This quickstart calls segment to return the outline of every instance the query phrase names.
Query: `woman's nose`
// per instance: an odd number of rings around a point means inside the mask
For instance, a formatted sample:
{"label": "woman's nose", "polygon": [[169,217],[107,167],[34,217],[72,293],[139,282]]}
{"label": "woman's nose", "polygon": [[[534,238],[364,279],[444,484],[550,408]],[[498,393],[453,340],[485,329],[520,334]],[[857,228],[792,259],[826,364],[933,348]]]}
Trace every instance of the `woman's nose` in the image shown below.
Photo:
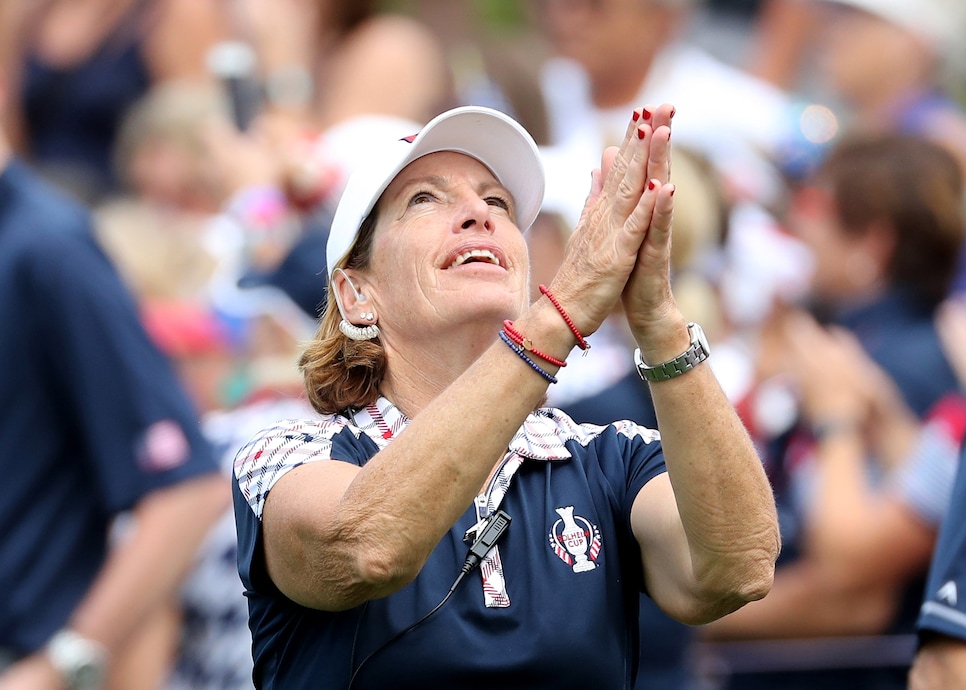
{"label": "woman's nose", "polygon": [[459,212],[462,216],[459,226],[462,231],[473,230],[489,232],[493,230],[489,204],[475,193],[464,198],[461,203]]}

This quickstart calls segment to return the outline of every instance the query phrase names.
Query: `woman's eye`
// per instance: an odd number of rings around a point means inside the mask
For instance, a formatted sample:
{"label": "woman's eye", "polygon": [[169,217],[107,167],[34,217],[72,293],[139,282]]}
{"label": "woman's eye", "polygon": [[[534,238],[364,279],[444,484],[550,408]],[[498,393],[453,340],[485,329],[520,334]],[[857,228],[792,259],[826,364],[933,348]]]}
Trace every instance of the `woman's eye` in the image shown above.
{"label": "woman's eye", "polygon": [[486,203],[489,205],[498,207],[504,210],[509,210],[509,204],[507,200],[501,197],[497,196],[490,196],[485,199]]}
{"label": "woman's eye", "polygon": [[410,206],[434,201],[435,197],[431,193],[427,192],[418,192],[412,196],[409,202]]}

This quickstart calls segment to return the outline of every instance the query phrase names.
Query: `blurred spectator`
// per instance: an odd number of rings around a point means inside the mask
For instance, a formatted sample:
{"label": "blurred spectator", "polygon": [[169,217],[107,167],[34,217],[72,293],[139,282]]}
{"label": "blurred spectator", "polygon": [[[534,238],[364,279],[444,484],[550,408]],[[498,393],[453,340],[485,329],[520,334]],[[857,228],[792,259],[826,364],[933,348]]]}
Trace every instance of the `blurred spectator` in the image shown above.
{"label": "blurred spectator", "polygon": [[235,33],[241,40],[250,42],[257,57],[256,71],[264,86],[265,106],[269,112],[281,112],[303,118],[308,123],[323,130],[356,115],[377,113],[424,122],[447,105],[449,100],[448,71],[438,42],[422,24],[405,15],[386,12],[371,0],[237,0],[235,7]]}
{"label": "blurred spectator", "polygon": [[813,28],[813,13],[810,7],[812,0],[706,0],[704,9],[700,12],[694,26],[687,32],[695,41],[717,56],[784,90],[796,90],[802,80],[802,69],[808,55]]}
{"label": "blurred spectator", "polygon": [[[313,416],[302,392],[294,360],[289,363],[287,377],[250,363],[250,374],[258,381],[249,381],[246,400],[232,403],[225,390],[231,386],[240,347],[214,310],[185,299],[148,300],[141,311],[149,334],[172,361],[202,412],[202,431],[215,447],[224,475],[229,476],[237,449],[258,429],[280,419]],[[252,688],[251,634],[248,625],[248,605],[237,572],[237,543],[232,511],[226,510],[208,533],[175,602],[180,625],[169,633],[174,651],[170,674],[163,686],[167,690],[244,690]],[[155,623],[164,626],[163,617]],[[155,648],[155,654],[165,647]]]}
{"label": "blurred spectator", "polygon": [[[932,562],[924,599],[917,625],[920,645],[910,676],[909,690],[936,690],[966,686],[966,616],[963,609],[966,599],[959,600],[959,590],[966,588],[966,520],[963,513],[966,508],[966,464],[961,459],[959,471],[952,497],[952,510],[944,520]],[[966,307],[960,298],[944,306],[939,316],[939,328],[942,338],[962,384],[966,381],[966,351],[963,347],[963,338],[966,334]]]}
{"label": "blurred spectator", "polygon": [[544,64],[542,86],[549,119],[550,144],[543,150],[548,174],[546,208],[561,211],[571,227],[575,224],[588,188],[587,171],[598,165],[594,155],[604,146],[619,144],[629,110],[651,103],[669,102],[675,106],[674,140],[702,154],[723,174],[731,200],[751,198],[757,202],[774,202],[781,193],[781,181],[767,161],[788,133],[789,98],[778,89],[729,66],[682,40],[695,0],[606,0],[594,1],[541,0],[538,16],[555,56]]}
{"label": "blurred spectator", "polygon": [[[841,142],[796,197],[791,225],[813,251],[812,311],[853,335],[829,335],[805,314],[775,314],[761,342],[757,360],[761,384],[744,407],[751,432],[759,438],[777,497],[783,534],[783,553],[770,596],[709,628],[716,639],[772,640],[782,638],[911,633],[923,578],[939,521],[945,511],[966,423],[966,408],[934,325],[934,312],[946,295],[963,241],[963,176],[953,156],[942,147],[918,138],[881,136]],[[734,675],[728,688],[801,688],[826,687],[903,688],[912,649],[886,637],[869,650],[843,639],[823,651],[807,644],[791,652],[795,662],[780,672]],[[927,422],[919,431],[916,418]]]}
{"label": "blurred spectator", "polygon": [[[253,52],[250,76],[260,100],[255,107],[255,122],[261,136],[267,138],[282,163],[283,186],[297,204],[312,206],[331,194],[336,197],[350,170],[344,169],[345,159],[327,151],[330,141],[316,137],[360,117],[373,116],[423,123],[453,102],[450,75],[440,43],[422,23],[407,15],[385,11],[369,0],[237,0],[232,14],[236,41]],[[352,130],[350,141],[360,141],[361,131]]]}
{"label": "blurred spectator", "polygon": [[[0,137],[0,315],[10,325],[0,340],[6,366],[0,379],[0,439],[6,451],[0,464],[5,478],[0,517],[6,527],[0,536],[0,585],[6,595],[0,607],[0,687],[6,690],[101,686],[115,659],[121,660],[143,631],[141,626],[173,597],[207,529],[228,503],[227,483],[218,475],[210,448],[198,431],[196,413],[172,371],[139,322],[135,306],[114,269],[95,242],[88,212],[40,180],[12,155],[8,141]],[[143,667],[131,677],[149,685],[152,668]],[[0,102],[6,95],[0,78]],[[114,687],[131,687],[119,679]]]}
{"label": "blurred spectator", "polygon": [[206,77],[205,54],[225,31],[222,4],[217,0],[19,0],[14,0],[1,30],[0,42],[7,43],[7,63],[0,66],[9,81],[12,104],[10,127],[16,148],[42,173],[86,201],[99,201],[118,187],[111,161],[118,129],[126,110],[154,84],[173,79],[201,79]]}
{"label": "blurred spectator", "polygon": [[152,87],[130,107],[122,121],[117,135],[114,163],[122,190],[156,205],[202,215],[215,214],[227,199],[227,182],[223,171],[216,166],[209,150],[209,130],[219,126],[227,128],[230,116],[227,98],[214,84],[184,80],[167,82]]}
{"label": "blurred spectator", "polygon": [[966,31],[966,5],[960,0],[818,0],[816,7],[821,30],[820,73],[833,95],[842,100],[845,130],[859,133],[898,132],[915,134],[938,141],[948,147],[966,170],[966,114],[957,98],[963,95],[963,79],[966,74],[966,59],[962,38]]}

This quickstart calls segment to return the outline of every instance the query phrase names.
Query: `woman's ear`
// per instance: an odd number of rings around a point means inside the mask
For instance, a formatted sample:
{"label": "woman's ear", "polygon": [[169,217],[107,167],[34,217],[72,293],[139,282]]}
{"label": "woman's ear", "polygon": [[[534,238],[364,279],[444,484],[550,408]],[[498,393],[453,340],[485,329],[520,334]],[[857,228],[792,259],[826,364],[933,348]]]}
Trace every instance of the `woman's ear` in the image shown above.
{"label": "woman's ear", "polygon": [[335,298],[341,314],[343,318],[353,324],[359,320],[358,311],[366,311],[366,304],[368,300],[365,294],[356,284],[347,272],[338,267],[333,273],[330,289]]}

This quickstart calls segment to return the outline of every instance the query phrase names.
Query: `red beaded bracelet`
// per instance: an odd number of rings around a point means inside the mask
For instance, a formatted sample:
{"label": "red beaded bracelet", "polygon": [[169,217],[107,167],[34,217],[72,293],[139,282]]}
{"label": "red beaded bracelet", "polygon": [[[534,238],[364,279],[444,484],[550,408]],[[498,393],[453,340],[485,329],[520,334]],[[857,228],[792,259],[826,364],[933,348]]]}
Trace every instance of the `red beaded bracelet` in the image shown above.
{"label": "red beaded bracelet", "polygon": [[590,346],[574,324],[572,320],[546,286],[541,284],[539,287],[540,292],[548,298],[558,311],[568,326],[575,337],[579,348],[586,351],[590,349]]}
{"label": "red beaded bracelet", "polygon": [[550,363],[559,367],[566,367],[566,362],[554,357],[534,348],[530,339],[523,336],[520,332],[515,329],[511,320],[504,320],[504,331],[511,340],[525,350],[542,359]]}

